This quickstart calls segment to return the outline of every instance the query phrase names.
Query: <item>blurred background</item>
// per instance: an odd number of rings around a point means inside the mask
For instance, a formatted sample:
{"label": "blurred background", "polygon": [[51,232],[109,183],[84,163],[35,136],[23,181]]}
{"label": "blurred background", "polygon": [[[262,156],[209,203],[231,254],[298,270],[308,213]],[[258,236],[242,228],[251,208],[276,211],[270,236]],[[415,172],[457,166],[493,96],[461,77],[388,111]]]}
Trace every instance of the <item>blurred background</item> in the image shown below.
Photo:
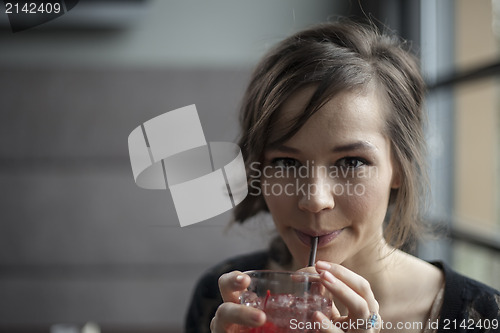
{"label": "blurred background", "polygon": [[500,158],[499,69],[500,0],[379,0],[245,1],[223,0],[82,0],[60,18],[27,30],[13,33],[2,2],[0,14],[0,332],[90,332],[88,322],[98,323],[102,332],[180,332],[194,283],[205,270],[227,257],[265,248],[272,233],[268,218],[262,215],[244,227],[227,228],[230,213],[188,227],[180,228],[169,191],[146,191],[135,186],[128,157],[127,137],[131,131],[145,121],[179,107],[196,104],[207,141],[237,141],[237,109],[251,70],[263,53],[281,39],[309,25],[343,16],[372,17],[378,24],[410,40],[429,84],[428,101],[429,125],[427,131],[431,172],[432,197],[427,218],[441,233],[440,237],[420,243],[416,254],[427,260],[443,260],[459,271],[500,289]]}

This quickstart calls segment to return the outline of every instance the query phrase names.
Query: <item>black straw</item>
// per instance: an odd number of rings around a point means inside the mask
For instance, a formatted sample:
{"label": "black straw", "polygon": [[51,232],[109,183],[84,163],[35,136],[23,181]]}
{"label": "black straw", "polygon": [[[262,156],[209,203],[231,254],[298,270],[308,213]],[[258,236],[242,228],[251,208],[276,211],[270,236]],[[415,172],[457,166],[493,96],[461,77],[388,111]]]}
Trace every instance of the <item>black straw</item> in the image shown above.
{"label": "black straw", "polygon": [[312,241],[310,252],[309,261],[308,266],[314,266],[316,260],[316,256],[318,241],[319,237],[317,236],[313,238]]}

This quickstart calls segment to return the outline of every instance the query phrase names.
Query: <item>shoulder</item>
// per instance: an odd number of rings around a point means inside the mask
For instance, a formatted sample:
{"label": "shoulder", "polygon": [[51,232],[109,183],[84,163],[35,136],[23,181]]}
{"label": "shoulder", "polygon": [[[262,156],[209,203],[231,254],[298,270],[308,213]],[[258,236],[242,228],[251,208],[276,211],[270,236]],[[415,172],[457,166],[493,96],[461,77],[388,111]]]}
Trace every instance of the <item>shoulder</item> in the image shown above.
{"label": "shoulder", "polygon": [[235,270],[244,271],[255,269],[264,269],[267,264],[269,256],[267,252],[263,251],[250,254],[233,257],[224,261],[209,269],[199,280],[194,290],[188,310],[186,320],[186,332],[204,332],[209,326],[211,318],[215,315],[217,308],[222,302],[218,287],[218,280],[221,275]]}
{"label": "shoulder", "polygon": [[480,282],[464,276],[455,271],[445,264],[438,262],[432,263],[443,271],[445,278],[445,286],[441,316],[442,319],[449,319],[472,320],[476,321],[484,319],[500,319],[500,292]]}

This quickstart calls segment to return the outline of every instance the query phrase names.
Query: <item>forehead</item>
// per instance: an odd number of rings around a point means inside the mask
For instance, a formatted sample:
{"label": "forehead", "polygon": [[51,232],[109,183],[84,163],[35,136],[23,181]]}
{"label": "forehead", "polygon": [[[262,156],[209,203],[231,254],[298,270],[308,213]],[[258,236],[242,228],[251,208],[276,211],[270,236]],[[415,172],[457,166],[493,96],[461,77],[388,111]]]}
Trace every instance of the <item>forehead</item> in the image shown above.
{"label": "forehead", "polygon": [[[293,138],[305,135],[312,136],[326,133],[327,132],[338,137],[346,137],[371,133],[384,135],[385,131],[386,105],[383,93],[378,89],[371,87],[364,88],[366,89],[345,90],[338,93],[330,99],[303,124],[299,132],[295,134]],[[303,113],[316,89],[315,85],[300,89],[289,97],[283,104],[278,113],[277,119],[273,127],[269,142],[273,142],[284,136],[297,121],[298,117]]]}

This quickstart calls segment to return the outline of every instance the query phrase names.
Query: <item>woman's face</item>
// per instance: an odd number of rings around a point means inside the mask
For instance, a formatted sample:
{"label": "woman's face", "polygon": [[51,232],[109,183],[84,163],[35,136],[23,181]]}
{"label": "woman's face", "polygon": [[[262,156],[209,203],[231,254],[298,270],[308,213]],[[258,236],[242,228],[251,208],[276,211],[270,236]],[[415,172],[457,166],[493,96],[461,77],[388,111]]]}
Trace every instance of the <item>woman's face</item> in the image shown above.
{"label": "woman's face", "polygon": [[[391,189],[399,186],[400,180],[391,156],[390,141],[384,134],[385,116],[383,100],[377,96],[374,88],[365,92],[351,91],[341,92],[330,100],[310,118],[292,138],[277,146],[267,147],[264,153],[264,168],[261,179],[261,189],[278,231],[294,257],[294,268],[306,267],[312,238],[319,235],[317,259],[350,265],[358,265],[372,260],[377,246],[383,243],[382,226],[389,200]],[[314,86],[300,90],[287,100],[280,111],[276,134],[285,131],[288,123],[304,109],[314,91]]]}

